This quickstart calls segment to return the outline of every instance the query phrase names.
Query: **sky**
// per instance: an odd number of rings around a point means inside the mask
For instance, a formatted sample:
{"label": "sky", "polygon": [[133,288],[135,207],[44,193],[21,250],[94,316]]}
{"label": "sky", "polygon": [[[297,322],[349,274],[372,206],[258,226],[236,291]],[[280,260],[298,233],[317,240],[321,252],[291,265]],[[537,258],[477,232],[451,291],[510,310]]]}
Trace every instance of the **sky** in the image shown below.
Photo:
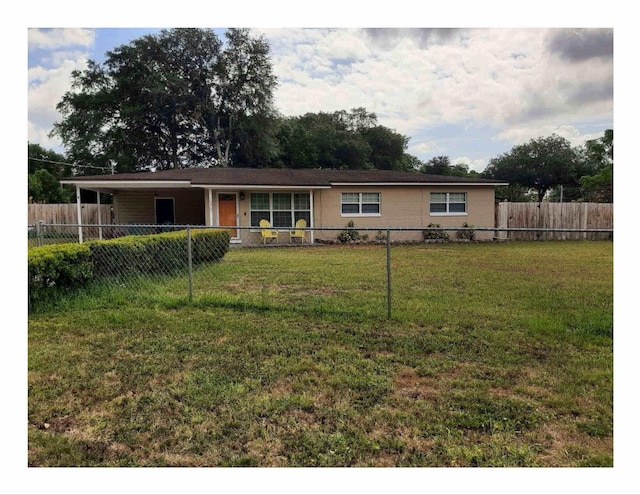
{"label": "sky", "polygon": [[[330,112],[361,107],[376,114],[378,123],[409,137],[408,152],[423,161],[439,156],[448,156],[452,164],[465,163],[473,170],[482,171],[491,159],[531,139],[557,134],[576,146],[602,136],[605,130],[613,128],[613,27],[538,28],[532,27],[463,28],[457,27],[415,28],[382,26],[370,28],[342,27],[335,28],[253,27],[254,33],[263,35],[270,45],[270,57],[278,83],[275,95],[275,107],[284,116],[294,116],[312,112]],[[49,149],[64,151],[59,140],[49,136],[53,123],[61,118],[55,108],[64,93],[70,89],[71,71],[85,69],[88,59],[103,63],[106,52],[148,33],[157,33],[157,29],[125,28],[28,28],[28,140]],[[216,29],[222,40],[225,29]]]}

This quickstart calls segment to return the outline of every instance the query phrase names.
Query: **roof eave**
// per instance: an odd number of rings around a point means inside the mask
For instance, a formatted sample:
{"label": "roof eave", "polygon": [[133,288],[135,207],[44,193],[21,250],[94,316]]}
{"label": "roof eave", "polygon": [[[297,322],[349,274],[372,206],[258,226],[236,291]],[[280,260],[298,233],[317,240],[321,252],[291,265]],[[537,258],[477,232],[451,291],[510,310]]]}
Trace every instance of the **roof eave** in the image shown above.
{"label": "roof eave", "polygon": [[191,181],[162,181],[130,180],[132,181],[122,180],[85,180],[63,179],[59,182],[64,185],[74,185],[86,189],[98,188],[121,189],[145,189],[168,188],[187,188],[191,187]]}
{"label": "roof eave", "polygon": [[331,186],[418,186],[422,187],[433,186],[501,186],[508,185],[508,183],[478,182],[375,182],[332,182]]}
{"label": "roof eave", "polygon": [[331,185],[307,185],[303,184],[299,185],[282,185],[248,184],[193,184],[192,187],[196,188],[228,190],[250,189],[255,190],[300,190],[302,189],[307,190],[312,189],[316,190],[323,189],[330,189]]}

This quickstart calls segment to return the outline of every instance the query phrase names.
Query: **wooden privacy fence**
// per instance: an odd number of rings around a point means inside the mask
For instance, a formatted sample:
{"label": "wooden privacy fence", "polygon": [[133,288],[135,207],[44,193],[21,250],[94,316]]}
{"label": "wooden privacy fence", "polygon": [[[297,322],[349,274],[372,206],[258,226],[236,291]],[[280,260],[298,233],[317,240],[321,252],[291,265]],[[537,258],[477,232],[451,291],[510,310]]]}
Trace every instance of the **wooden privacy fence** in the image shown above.
{"label": "wooden privacy fence", "polygon": [[[536,203],[520,203],[502,202],[497,204],[496,211],[496,227],[501,228],[567,229],[613,229],[613,203],[552,203],[548,202]],[[588,239],[596,240],[612,238],[612,233],[580,232],[504,232],[498,231],[496,236],[500,239],[521,240],[555,240]]]}
{"label": "wooden privacy fence", "polygon": [[[77,203],[69,204],[28,204],[28,224],[33,225],[41,220],[46,224],[78,224],[77,211]],[[111,205],[107,204],[82,204],[82,224],[101,224],[105,225],[112,224],[111,211]],[[100,223],[98,212],[100,207]]]}

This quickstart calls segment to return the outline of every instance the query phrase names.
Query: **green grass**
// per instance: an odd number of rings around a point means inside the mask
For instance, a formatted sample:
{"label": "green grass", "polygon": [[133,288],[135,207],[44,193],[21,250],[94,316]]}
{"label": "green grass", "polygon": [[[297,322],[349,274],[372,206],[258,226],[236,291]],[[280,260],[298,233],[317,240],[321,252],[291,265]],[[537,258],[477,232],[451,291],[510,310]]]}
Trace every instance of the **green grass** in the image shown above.
{"label": "green grass", "polygon": [[609,242],[546,242],[542,243],[458,244],[394,246],[392,250],[392,318],[387,320],[385,250],[382,246],[245,249],[231,250],[222,262],[199,268],[194,275],[194,301],[187,299],[185,277],[137,284],[132,288],[97,287],[31,313],[29,320],[29,466],[613,466],[613,245]]}

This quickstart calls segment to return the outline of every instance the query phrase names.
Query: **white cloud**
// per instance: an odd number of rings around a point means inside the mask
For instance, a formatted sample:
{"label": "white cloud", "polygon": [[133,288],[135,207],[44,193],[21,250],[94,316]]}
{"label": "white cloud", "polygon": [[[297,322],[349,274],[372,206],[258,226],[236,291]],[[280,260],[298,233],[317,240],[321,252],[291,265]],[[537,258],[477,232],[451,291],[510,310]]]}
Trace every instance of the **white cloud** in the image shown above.
{"label": "white cloud", "polygon": [[46,68],[42,66],[36,66],[28,69],[28,138],[29,142],[37,143],[42,146],[56,148],[60,146],[60,141],[55,138],[49,138],[48,134],[52,128],[52,124],[61,117],[55,107],[61,99],[65,92],[69,91],[71,84],[71,74],[73,70],[81,70],[86,68],[87,58],[80,56],[76,59],[66,59],[54,68]]}
{"label": "white cloud", "polygon": [[74,28],[56,29],[37,29],[33,28],[28,30],[29,59],[28,80],[28,138],[29,142],[37,143],[47,148],[59,149],[61,144],[58,139],[49,137],[52,125],[60,117],[55,107],[61,99],[65,92],[69,91],[71,86],[71,74],[73,70],[81,70],[86,68],[89,51],[93,46],[95,41],[95,31],[91,29]]}
{"label": "white cloud", "polygon": [[561,125],[545,124],[538,126],[533,126],[513,127],[503,131],[498,134],[497,138],[506,140],[515,144],[513,145],[523,144],[533,139],[550,136],[554,134],[566,139],[574,147],[584,145],[587,140],[596,139],[602,137],[605,129],[594,133],[584,133],[576,127],[572,125]]}
{"label": "white cloud", "polygon": [[422,141],[415,145],[409,147],[409,153],[420,158],[426,155],[436,155],[440,150],[436,141]]}
{"label": "white cloud", "polygon": [[465,156],[461,156],[450,160],[452,165],[462,164],[466,164],[469,168],[469,169],[477,172],[481,172],[485,169],[487,165],[487,161],[483,159],[473,159]]}
{"label": "white cloud", "polygon": [[91,29],[74,28],[56,29],[28,29],[28,41],[30,50],[37,49],[53,50],[63,47],[68,47],[76,45],[87,47],[91,47],[95,39],[95,31]]}
{"label": "white cloud", "polygon": [[[612,85],[612,64],[610,59],[590,59],[577,64],[564,61],[547,51],[545,45],[549,32],[545,29],[482,29],[460,30],[436,42],[414,30],[405,30],[384,46],[369,40],[362,30],[345,29],[333,31],[319,30],[269,30],[264,32],[272,45],[275,70],[282,83],[276,97],[278,107],[286,115],[297,115],[309,112],[338,110],[362,106],[377,114],[381,123],[409,135],[425,127],[446,124],[485,126],[505,129],[497,138],[518,140],[544,129],[556,129],[560,126],[612,114],[612,96],[607,96],[607,87]],[[336,66],[335,61],[342,58],[348,61],[345,65]],[[595,96],[593,101],[580,100]]]}

